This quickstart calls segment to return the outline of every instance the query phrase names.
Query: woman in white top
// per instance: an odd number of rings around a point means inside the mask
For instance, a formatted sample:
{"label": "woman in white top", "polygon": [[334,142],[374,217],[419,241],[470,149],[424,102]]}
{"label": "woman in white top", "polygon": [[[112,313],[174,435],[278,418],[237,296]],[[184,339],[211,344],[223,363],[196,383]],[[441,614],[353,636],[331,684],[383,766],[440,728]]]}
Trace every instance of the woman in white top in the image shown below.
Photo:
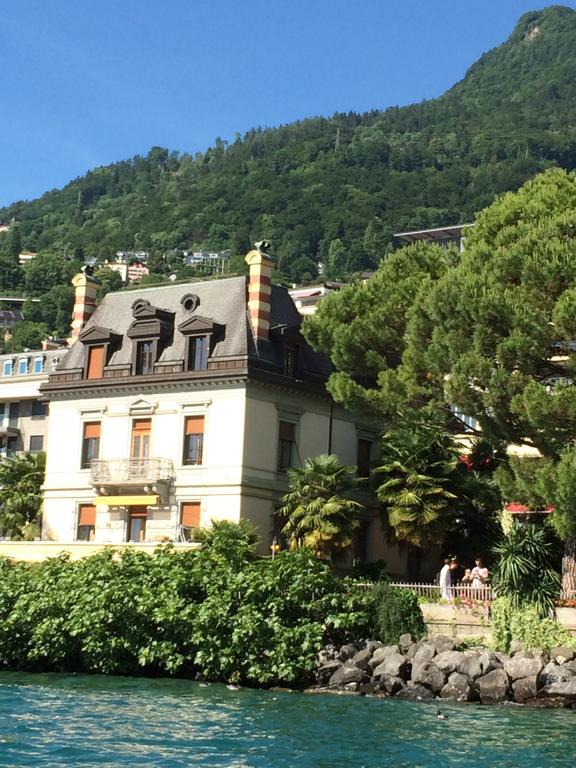
{"label": "woman in white top", "polygon": [[445,559],[444,564],[440,572],[439,582],[442,599],[448,600],[452,600],[451,579],[450,559]]}
{"label": "woman in white top", "polygon": [[477,558],[475,561],[475,566],[472,570],[471,577],[472,575],[472,587],[476,589],[480,589],[487,583],[489,575],[488,570],[485,566],[484,568],[481,558]]}

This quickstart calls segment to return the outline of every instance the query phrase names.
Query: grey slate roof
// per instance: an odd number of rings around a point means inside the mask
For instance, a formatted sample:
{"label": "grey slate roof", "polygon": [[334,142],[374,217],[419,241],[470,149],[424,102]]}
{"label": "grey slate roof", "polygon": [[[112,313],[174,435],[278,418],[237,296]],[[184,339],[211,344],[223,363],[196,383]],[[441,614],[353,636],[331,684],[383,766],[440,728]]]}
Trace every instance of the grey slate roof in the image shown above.
{"label": "grey slate roof", "polygon": [[[177,329],[180,323],[194,315],[205,317],[225,326],[224,338],[216,344],[211,359],[248,356],[273,366],[282,366],[282,345],[272,342],[260,343],[257,348],[254,342],[247,306],[247,280],[244,276],[225,279],[146,288],[130,291],[112,292],[106,295],[84,328],[97,326],[122,335],[122,343],[109,360],[109,365],[130,363],[132,356],[132,341],[126,334],[134,319],[131,306],[139,298],[148,300],[154,307],[175,313],[173,342],[163,350],[159,360],[163,362],[182,360],[185,353],[185,337]],[[299,326],[302,319],[285,287],[273,285],[271,299],[271,328],[278,326]],[[304,367],[311,373],[324,377],[329,374],[330,368],[325,358],[307,347],[302,350]],[[76,342],[58,367],[59,371],[83,367],[85,350],[82,342]],[[182,306],[181,299],[192,292],[201,300],[192,314]]]}

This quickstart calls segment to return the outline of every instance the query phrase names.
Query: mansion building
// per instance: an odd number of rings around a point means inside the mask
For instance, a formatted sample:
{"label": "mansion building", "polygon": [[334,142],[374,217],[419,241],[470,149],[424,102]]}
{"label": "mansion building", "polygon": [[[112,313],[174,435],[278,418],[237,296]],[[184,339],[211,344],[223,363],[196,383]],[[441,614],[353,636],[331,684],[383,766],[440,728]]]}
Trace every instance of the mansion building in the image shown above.
{"label": "mansion building", "polygon": [[[359,465],[359,473],[367,476],[376,433],[369,422],[364,423],[332,401],[324,386],[331,371],[329,361],[307,344],[300,332],[301,317],[286,288],[270,283],[274,261],[260,249],[248,253],[249,276],[109,293],[96,308],[97,281],[86,272],[73,279],[76,294],[71,347],[41,389],[50,406],[43,513],[43,539],[61,542],[87,541],[105,544],[190,540],[195,528],[209,526],[211,521],[247,519],[257,527],[263,553],[280,533],[274,512],[287,488],[286,470],[320,454],[335,453],[343,463]],[[402,571],[400,550],[385,545],[377,517],[368,511],[357,544],[357,556],[367,560],[386,558],[392,570]]]}

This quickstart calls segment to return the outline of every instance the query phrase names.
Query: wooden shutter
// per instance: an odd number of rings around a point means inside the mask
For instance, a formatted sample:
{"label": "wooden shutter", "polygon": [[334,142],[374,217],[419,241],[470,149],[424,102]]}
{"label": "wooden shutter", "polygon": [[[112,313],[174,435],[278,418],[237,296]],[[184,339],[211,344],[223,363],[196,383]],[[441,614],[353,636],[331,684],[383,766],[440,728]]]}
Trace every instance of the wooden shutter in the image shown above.
{"label": "wooden shutter", "polygon": [[84,439],[96,438],[100,439],[100,429],[101,427],[100,422],[88,422],[84,424]]}
{"label": "wooden shutter", "polygon": [[79,507],[79,513],[78,526],[95,526],[96,518],[96,506],[89,504],[81,504]]}
{"label": "wooden shutter", "polygon": [[194,528],[200,527],[201,506],[200,502],[183,502],[181,509],[181,523],[183,527]]}
{"label": "wooden shutter", "polygon": [[149,419],[143,420],[133,420],[132,431],[133,433],[138,432],[145,432],[149,433],[151,430],[151,420]]}
{"label": "wooden shutter", "polygon": [[204,416],[191,416],[186,418],[185,429],[185,435],[196,434],[204,434]]}
{"label": "wooden shutter", "polygon": [[87,378],[92,379],[103,378],[104,358],[104,346],[90,346],[88,353],[88,361]]}

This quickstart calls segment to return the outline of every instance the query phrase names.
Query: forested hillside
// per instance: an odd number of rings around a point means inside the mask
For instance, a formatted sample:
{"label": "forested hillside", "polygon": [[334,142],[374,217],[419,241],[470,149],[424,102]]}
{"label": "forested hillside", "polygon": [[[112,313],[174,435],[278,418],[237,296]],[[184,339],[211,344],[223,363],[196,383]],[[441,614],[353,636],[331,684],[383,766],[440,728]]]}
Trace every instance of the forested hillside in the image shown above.
{"label": "forested hillside", "polygon": [[[94,170],[64,187],[30,202],[20,202],[0,211],[0,223],[16,218],[23,247],[33,250],[106,258],[119,249],[147,249],[157,257],[175,248],[216,249],[229,248],[241,255],[254,239],[271,239],[282,270],[291,280],[314,278],[319,260],[325,263],[328,276],[340,277],[362,268],[374,266],[390,246],[392,232],[410,228],[430,227],[469,220],[498,193],[519,187],[525,180],[555,163],[570,170],[576,167],[576,11],[555,6],[523,16],[508,41],[480,58],[461,81],[440,98],[411,106],[361,114],[341,113],[329,118],[312,118],[274,129],[255,128],[230,144],[217,139],[213,147],[195,157],[154,147],[148,154]],[[474,34],[474,30],[460,30],[459,34]]]}

